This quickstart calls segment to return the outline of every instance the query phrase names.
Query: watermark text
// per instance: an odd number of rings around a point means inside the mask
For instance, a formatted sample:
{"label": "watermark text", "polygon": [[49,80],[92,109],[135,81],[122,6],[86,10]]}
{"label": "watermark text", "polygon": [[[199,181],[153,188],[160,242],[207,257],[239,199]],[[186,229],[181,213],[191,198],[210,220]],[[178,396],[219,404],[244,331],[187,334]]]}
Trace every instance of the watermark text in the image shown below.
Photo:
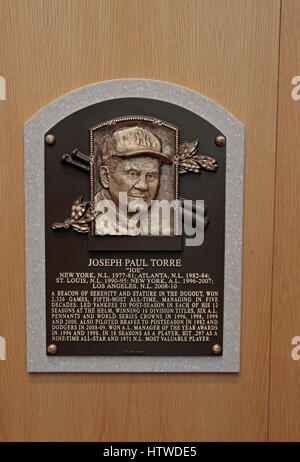
{"label": "watermark text", "polygon": [[2,76],[0,76],[0,100],[6,100],[6,81],[4,77]]}
{"label": "watermark text", "polygon": [[6,360],[6,342],[4,337],[0,336],[0,360]]}
{"label": "watermark text", "polygon": [[292,79],[291,84],[295,87],[292,89],[291,96],[294,101],[296,101],[300,100],[300,76],[294,76]]}
{"label": "watermark text", "polygon": [[295,336],[296,337],[293,337],[291,342],[292,344],[293,345],[297,345],[293,347],[291,354],[292,359],[295,360],[300,360],[300,336]]}

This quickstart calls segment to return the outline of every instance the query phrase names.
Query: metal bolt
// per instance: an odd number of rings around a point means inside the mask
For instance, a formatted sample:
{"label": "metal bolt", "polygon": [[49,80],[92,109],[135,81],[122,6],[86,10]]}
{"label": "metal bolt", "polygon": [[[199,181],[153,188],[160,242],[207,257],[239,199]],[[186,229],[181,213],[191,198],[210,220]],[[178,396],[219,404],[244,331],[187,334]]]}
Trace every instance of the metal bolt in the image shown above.
{"label": "metal bolt", "polygon": [[219,355],[222,351],[222,346],[219,344],[214,344],[212,347],[212,353],[215,355]]}
{"label": "metal bolt", "polygon": [[45,141],[48,145],[52,145],[55,144],[56,140],[55,135],[53,134],[47,134],[45,137]]}
{"label": "metal bolt", "polygon": [[218,146],[224,146],[226,143],[226,138],[222,135],[220,135],[216,137],[215,142]]}
{"label": "metal bolt", "polygon": [[57,353],[57,345],[53,344],[49,344],[51,345],[48,345],[47,350],[48,354],[49,354],[53,355]]}

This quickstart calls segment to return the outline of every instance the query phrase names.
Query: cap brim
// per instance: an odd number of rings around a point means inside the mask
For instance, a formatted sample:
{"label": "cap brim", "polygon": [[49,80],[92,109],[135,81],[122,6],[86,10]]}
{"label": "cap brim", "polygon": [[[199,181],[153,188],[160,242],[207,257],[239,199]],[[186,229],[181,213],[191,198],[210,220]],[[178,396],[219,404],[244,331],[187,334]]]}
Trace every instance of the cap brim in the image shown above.
{"label": "cap brim", "polygon": [[150,156],[158,159],[165,163],[170,164],[172,163],[172,159],[160,152],[152,150],[133,150],[131,151],[127,151],[123,153],[114,154],[114,156],[118,157],[127,158],[132,157],[136,157],[140,155],[148,155]]}

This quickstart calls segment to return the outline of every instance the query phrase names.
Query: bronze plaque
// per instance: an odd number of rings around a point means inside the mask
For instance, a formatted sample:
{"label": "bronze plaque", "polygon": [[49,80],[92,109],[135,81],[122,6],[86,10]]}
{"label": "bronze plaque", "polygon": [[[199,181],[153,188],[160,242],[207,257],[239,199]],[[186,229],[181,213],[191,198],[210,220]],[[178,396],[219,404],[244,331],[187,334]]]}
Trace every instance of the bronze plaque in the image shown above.
{"label": "bronze plaque", "polygon": [[45,247],[46,269],[46,349],[48,356],[134,355],[167,356],[177,355],[200,356],[222,355],[223,337],[224,250],[226,139],[215,127],[194,113],[174,104],[147,98],[123,98],[101,102],[75,112],[51,128],[45,135]]}

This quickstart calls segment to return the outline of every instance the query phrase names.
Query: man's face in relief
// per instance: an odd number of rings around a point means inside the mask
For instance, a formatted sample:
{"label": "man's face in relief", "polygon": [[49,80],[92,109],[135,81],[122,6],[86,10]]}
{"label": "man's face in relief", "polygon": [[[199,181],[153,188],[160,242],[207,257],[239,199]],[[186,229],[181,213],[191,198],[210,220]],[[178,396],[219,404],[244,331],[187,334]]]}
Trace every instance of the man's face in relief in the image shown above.
{"label": "man's face in relief", "polygon": [[129,207],[131,202],[141,200],[145,202],[148,208],[151,206],[151,200],[155,199],[158,190],[160,177],[160,160],[148,155],[142,155],[137,157],[126,158],[116,157],[111,159],[104,165],[100,169],[100,176],[101,182],[104,188],[108,189],[109,194],[116,205],[119,205],[119,193],[123,192],[127,193],[127,202]]}

